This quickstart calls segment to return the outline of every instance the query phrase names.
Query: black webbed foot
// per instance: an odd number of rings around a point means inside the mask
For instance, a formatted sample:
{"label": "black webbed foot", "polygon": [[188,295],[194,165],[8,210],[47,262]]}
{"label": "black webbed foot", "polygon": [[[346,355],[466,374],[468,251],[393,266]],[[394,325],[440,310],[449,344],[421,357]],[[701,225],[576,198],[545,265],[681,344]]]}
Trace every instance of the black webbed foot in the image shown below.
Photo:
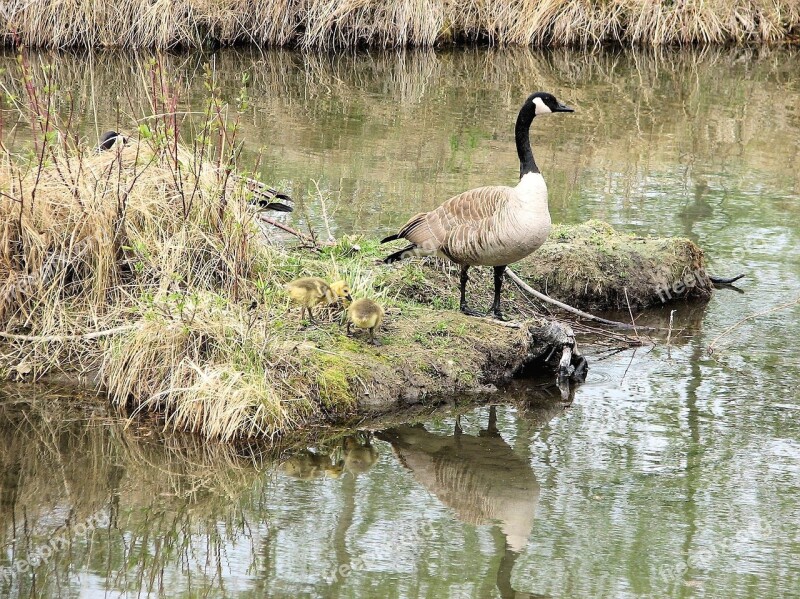
{"label": "black webbed foot", "polygon": [[470,308],[466,305],[462,305],[460,308],[461,312],[466,315],[476,317],[483,317],[487,315],[479,310],[477,310]]}
{"label": "black webbed foot", "polygon": [[507,317],[498,309],[494,309],[489,312],[494,318],[498,320],[503,322],[507,322],[511,319]]}

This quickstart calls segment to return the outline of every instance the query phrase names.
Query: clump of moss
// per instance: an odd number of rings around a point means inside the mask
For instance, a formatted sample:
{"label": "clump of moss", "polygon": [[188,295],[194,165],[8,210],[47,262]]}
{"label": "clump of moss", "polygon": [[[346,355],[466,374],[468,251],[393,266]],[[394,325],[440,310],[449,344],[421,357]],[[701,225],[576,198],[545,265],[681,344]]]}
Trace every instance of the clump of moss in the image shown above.
{"label": "clump of moss", "polygon": [[518,274],[538,290],[564,302],[585,309],[603,310],[627,308],[639,309],[681,298],[707,299],[711,295],[712,286],[704,267],[703,251],[690,240],[682,238],[645,238],[619,233],[606,223],[593,220],[578,226],[555,225],[546,244],[514,267]]}

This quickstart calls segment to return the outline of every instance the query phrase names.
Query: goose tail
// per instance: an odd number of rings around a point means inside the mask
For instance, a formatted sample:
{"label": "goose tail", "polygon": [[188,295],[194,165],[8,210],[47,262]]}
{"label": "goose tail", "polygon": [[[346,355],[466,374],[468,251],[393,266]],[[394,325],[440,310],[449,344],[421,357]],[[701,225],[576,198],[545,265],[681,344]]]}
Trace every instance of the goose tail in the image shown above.
{"label": "goose tail", "polygon": [[382,244],[385,243],[396,240],[400,238],[399,234],[393,234],[382,239],[380,243]]}
{"label": "goose tail", "polygon": [[408,258],[416,256],[427,256],[431,255],[431,251],[426,251],[414,244],[410,244],[404,248],[387,256],[383,261],[385,264],[389,264]]}
{"label": "goose tail", "polygon": [[269,202],[263,200],[259,200],[252,203],[258,206],[262,209],[266,210],[270,210],[278,212],[292,212],[293,208],[285,204],[278,202]]}

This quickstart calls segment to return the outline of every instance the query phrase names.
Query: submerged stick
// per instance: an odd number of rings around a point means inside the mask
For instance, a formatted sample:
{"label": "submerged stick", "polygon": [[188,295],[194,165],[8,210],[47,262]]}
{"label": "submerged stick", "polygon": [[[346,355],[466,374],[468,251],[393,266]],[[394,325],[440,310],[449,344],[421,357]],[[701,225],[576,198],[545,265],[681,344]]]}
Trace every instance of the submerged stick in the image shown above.
{"label": "submerged stick", "polygon": [[631,330],[643,329],[644,330],[659,330],[655,328],[642,326],[638,327],[634,325],[602,318],[580,310],[569,305],[554,299],[537,291],[528,285],[514,272],[510,268],[506,268],[505,273],[520,289],[542,301],[552,304],[562,309],[581,317],[608,325]]}

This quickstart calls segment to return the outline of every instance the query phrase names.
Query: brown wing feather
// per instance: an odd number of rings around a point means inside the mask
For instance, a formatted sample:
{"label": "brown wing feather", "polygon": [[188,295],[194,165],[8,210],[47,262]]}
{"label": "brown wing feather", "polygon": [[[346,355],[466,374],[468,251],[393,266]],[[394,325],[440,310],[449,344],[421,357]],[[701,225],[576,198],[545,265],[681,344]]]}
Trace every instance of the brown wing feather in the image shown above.
{"label": "brown wing feather", "polygon": [[423,248],[440,251],[454,257],[463,254],[472,239],[479,243],[478,237],[493,226],[494,217],[502,206],[512,198],[513,188],[502,186],[490,186],[470,190],[451,198],[432,211],[415,215],[401,230],[398,235]]}

